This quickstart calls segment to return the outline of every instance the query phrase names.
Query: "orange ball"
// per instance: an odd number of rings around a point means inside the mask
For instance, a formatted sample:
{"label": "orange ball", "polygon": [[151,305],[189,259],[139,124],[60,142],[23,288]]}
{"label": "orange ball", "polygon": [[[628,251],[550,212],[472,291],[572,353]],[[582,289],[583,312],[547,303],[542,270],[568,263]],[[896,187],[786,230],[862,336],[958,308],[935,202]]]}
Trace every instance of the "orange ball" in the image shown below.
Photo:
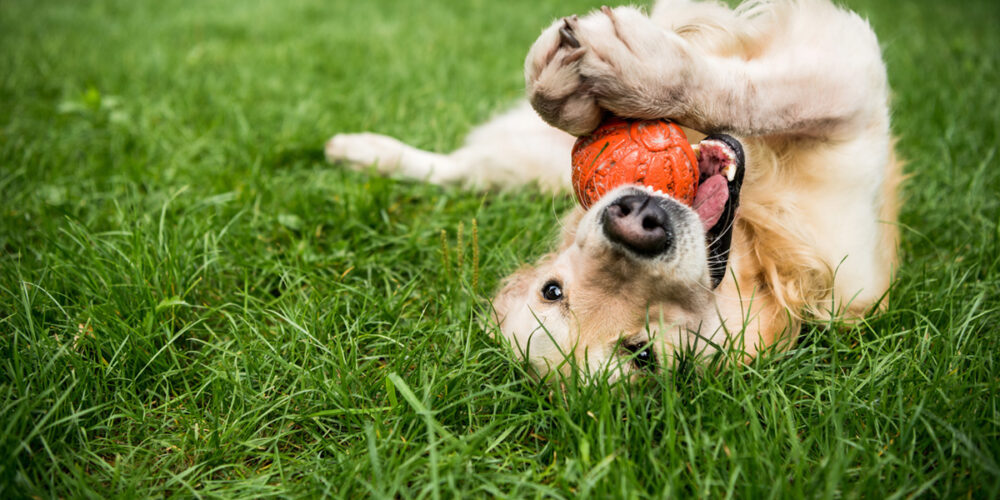
{"label": "orange ball", "polygon": [[604,194],[623,184],[642,184],[661,191],[690,206],[694,200],[699,178],[698,160],[684,133],[677,125],[665,120],[627,120],[615,117],[605,121],[589,135],[578,137],[572,152],[572,182],[577,200],[586,210]]}

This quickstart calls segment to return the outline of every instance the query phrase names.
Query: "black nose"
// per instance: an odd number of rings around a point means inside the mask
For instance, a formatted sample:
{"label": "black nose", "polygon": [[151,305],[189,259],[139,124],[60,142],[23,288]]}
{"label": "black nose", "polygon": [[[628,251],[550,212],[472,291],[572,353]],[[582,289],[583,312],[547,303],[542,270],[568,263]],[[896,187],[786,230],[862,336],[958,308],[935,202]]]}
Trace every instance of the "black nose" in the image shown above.
{"label": "black nose", "polygon": [[673,233],[669,215],[656,200],[644,194],[625,195],[616,200],[606,208],[603,224],[604,232],[609,239],[625,246],[632,251],[640,255],[652,257],[661,254],[670,248],[673,242]]}

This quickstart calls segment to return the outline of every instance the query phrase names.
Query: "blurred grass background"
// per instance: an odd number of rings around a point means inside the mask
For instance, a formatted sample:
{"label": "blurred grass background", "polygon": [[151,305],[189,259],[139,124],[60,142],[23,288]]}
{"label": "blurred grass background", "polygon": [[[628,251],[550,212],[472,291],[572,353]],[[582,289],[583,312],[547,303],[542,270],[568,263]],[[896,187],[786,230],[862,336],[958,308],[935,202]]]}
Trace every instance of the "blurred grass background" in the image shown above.
{"label": "blurred grass background", "polygon": [[544,249],[556,217],[572,201],[535,192],[471,193],[349,172],[323,163],[322,143],[335,132],[373,130],[440,152],[456,147],[469,129],[522,96],[522,57],[538,32],[554,18],[599,7],[594,1],[249,1],[161,2],[4,0],[0,10],[0,496],[76,497],[195,496],[487,496],[996,497],[1000,491],[997,354],[1000,337],[1000,176],[997,172],[1000,7],[993,1],[845,2],[870,19],[883,44],[894,92],[894,124],[911,178],[904,191],[902,264],[889,313],[847,330],[811,324],[799,349],[734,370],[704,371],[683,367],[626,388],[586,387],[559,394],[530,380],[508,352],[488,339],[476,315],[500,276]]}

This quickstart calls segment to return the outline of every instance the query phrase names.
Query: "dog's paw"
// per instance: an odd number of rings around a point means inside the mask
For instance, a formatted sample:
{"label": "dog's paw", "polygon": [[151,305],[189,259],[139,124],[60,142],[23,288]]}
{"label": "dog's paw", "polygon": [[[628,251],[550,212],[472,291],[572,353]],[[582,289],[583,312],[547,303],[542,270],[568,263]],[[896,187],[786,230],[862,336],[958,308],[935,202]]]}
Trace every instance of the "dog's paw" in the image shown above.
{"label": "dog's paw", "polygon": [[587,51],[572,34],[572,27],[580,24],[576,15],[558,21],[543,32],[530,49],[525,64],[526,87],[529,99],[536,111],[547,123],[575,135],[583,135],[596,128],[602,118],[602,111],[595,98],[587,89],[579,71],[580,59]]}
{"label": "dog's paw", "polygon": [[681,115],[683,88],[687,80],[691,61],[681,39],[675,34],[657,25],[637,9],[628,7],[604,8],[581,19],[574,16],[561,19],[544,31],[529,52],[525,67],[528,96],[537,112],[550,124],[576,135],[588,133],[599,124],[605,110],[626,118],[660,118]]}
{"label": "dog's paw", "polygon": [[328,161],[332,163],[341,163],[356,170],[363,170],[374,166],[381,174],[389,174],[395,172],[399,167],[402,154],[402,143],[390,137],[372,133],[358,133],[354,134],[336,134],[325,143],[325,154]]}

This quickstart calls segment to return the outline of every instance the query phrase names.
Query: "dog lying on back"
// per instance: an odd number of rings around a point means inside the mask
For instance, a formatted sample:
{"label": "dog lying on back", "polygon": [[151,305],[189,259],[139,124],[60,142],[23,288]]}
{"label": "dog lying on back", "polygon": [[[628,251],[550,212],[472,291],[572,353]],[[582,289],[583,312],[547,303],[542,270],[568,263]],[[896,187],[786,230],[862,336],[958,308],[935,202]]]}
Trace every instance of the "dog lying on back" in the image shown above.
{"label": "dog lying on back", "polygon": [[[418,150],[387,137],[371,134],[337,134],[325,146],[329,160],[439,183],[461,182],[478,187],[508,187],[532,182],[549,189],[568,189],[573,136],[589,133],[609,114],[630,118],[668,118],[682,125],[693,144],[712,132],[732,135],[746,158],[730,182],[730,217],[707,229],[689,206],[636,186],[622,186],[608,193],[586,211],[578,207],[562,219],[563,232],[555,250],[504,280],[492,303],[500,331],[541,374],[578,368],[589,374],[607,372],[611,380],[668,364],[678,352],[693,349],[702,354],[727,346],[749,360],[764,348],[792,346],[804,317],[856,318],[884,304],[896,257],[897,186],[901,175],[890,132],[887,77],[876,36],[864,20],[823,0],[752,2],[733,10],[718,4],[676,0],[660,0],[649,15],[624,6],[558,20],[543,32],[528,52],[525,67],[528,102],[472,131],[464,147],[446,156]],[[649,252],[641,243],[655,236],[657,252]]]}

